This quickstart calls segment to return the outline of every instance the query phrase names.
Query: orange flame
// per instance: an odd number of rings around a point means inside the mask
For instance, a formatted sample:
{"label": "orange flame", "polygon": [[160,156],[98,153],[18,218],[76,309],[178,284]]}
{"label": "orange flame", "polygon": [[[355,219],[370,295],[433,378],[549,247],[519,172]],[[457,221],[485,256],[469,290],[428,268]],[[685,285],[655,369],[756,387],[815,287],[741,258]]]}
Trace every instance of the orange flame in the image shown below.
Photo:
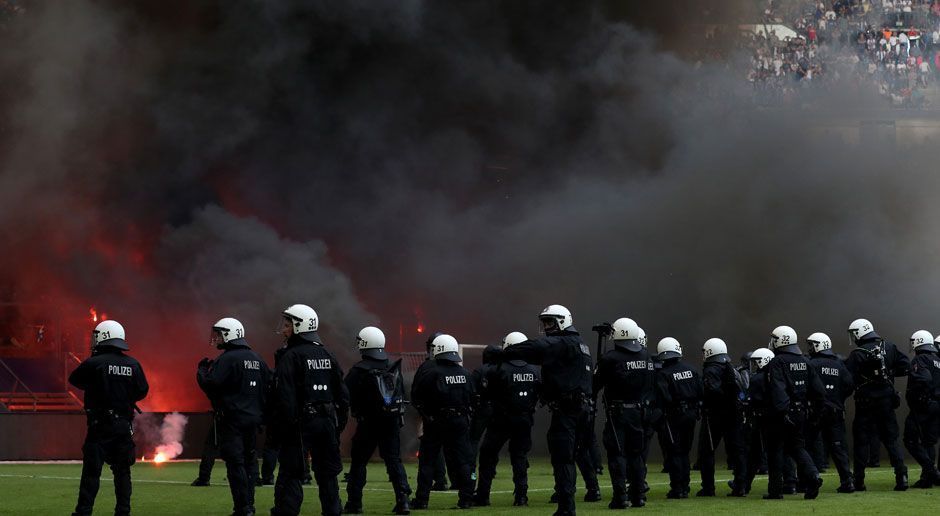
{"label": "orange flame", "polygon": [[421,334],[424,332],[425,328],[423,324],[421,323],[419,323],[416,328],[416,332],[419,334]]}
{"label": "orange flame", "polygon": [[162,463],[167,461],[167,458],[164,453],[160,452],[157,452],[153,458],[153,462],[157,464]]}
{"label": "orange flame", "polygon": [[93,307],[89,309],[89,314],[90,312],[92,322],[96,322],[98,321],[98,317],[96,309]]}

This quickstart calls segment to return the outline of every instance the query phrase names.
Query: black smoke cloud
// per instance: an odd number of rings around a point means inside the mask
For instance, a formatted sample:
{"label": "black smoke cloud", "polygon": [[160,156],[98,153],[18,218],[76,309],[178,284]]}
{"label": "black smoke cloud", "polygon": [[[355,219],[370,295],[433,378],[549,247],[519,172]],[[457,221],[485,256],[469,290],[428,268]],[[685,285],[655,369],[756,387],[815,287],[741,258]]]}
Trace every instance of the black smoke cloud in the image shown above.
{"label": "black smoke cloud", "polygon": [[[537,311],[549,303],[567,304],[584,331],[594,322],[630,314],[647,329],[653,343],[669,334],[693,349],[710,336],[724,336],[735,354],[764,344],[773,326],[791,323],[802,336],[823,329],[845,353],[844,326],[861,315],[901,342],[916,328],[932,329],[936,208],[935,147],[913,145],[902,152],[846,144],[815,130],[816,112],[753,109],[745,100],[743,80],[727,62],[699,66],[663,49],[657,32],[599,4],[552,5],[541,2],[230,2],[57,2],[32,5],[2,35],[4,41],[2,107],[6,120],[1,159],[4,206],[0,229],[10,244],[5,269],[18,292],[36,292],[51,279],[72,298],[94,299],[150,337],[140,353],[162,367],[199,358],[208,321],[229,313],[240,313],[267,352],[278,343],[268,332],[282,306],[304,300],[320,310],[334,347],[349,360],[350,336],[363,325],[381,322],[390,337],[419,318],[431,329],[448,329],[464,342],[493,342],[509,330],[535,331]],[[417,348],[416,336],[406,334],[405,346]]]}

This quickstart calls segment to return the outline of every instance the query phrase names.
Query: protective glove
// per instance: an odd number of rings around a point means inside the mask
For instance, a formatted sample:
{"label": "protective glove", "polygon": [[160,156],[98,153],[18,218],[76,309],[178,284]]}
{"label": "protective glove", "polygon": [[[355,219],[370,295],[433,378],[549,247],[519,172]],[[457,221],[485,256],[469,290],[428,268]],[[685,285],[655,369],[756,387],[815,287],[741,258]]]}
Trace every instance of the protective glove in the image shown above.
{"label": "protective glove", "polygon": [[211,359],[204,357],[199,361],[198,366],[200,369],[209,368],[213,362]]}

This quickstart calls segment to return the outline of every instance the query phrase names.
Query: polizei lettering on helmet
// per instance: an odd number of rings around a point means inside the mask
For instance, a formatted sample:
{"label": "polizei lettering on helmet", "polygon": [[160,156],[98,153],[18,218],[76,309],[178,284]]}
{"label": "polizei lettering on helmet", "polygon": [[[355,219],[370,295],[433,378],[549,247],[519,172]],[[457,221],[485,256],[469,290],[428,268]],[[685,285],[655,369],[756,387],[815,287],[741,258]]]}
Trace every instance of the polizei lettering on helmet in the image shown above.
{"label": "polizei lettering on helmet", "polygon": [[332,368],[331,359],[308,359],[307,362],[308,369],[315,370],[330,369]]}
{"label": "polizei lettering on helmet", "polygon": [[821,369],[821,373],[826,375],[835,376],[839,376],[839,368],[823,367]]}
{"label": "polizei lettering on helmet", "polygon": [[674,380],[678,381],[683,380],[692,379],[693,375],[692,371],[681,371],[683,372],[679,372],[673,373]]}
{"label": "polizei lettering on helmet", "polygon": [[513,373],[512,378],[513,382],[534,382],[535,378],[533,373]]}
{"label": "polizei lettering on helmet", "polygon": [[254,370],[260,370],[260,361],[252,360],[245,360],[243,361],[244,367],[245,369]]}
{"label": "polizei lettering on helmet", "polygon": [[108,365],[108,374],[122,376],[128,376],[128,377],[132,376],[132,366],[122,366]]}
{"label": "polizei lettering on helmet", "polygon": [[445,383],[449,385],[458,384],[467,384],[467,377],[464,375],[455,375],[453,376],[444,376]]}
{"label": "polizei lettering on helmet", "polygon": [[794,363],[790,363],[790,370],[793,371],[806,371],[807,369],[807,364],[804,362],[796,362]]}

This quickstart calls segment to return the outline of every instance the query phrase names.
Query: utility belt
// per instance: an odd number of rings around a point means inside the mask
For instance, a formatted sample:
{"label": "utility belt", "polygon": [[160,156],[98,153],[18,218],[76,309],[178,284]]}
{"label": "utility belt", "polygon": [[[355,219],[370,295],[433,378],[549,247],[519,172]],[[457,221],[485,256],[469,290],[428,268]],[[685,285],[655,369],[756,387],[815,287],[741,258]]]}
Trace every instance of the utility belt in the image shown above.
{"label": "utility belt", "polygon": [[432,413],[425,414],[424,418],[430,422],[434,422],[455,417],[466,417],[470,415],[470,411],[463,408],[441,408]]}
{"label": "utility belt", "polygon": [[87,425],[89,426],[93,426],[104,423],[109,423],[118,420],[122,420],[127,422],[131,422],[133,417],[131,412],[123,412],[112,409],[85,409]]}
{"label": "utility belt", "polygon": [[699,403],[695,402],[684,401],[680,401],[675,404],[667,409],[667,413],[670,415],[674,415],[681,414],[689,412],[694,412],[698,413],[700,409]]}
{"label": "utility belt", "polygon": [[629,402],[617,400],[610,400],[606,402],[607,410],[613,410],[640,409],[644,408],[644,404],[639,402]]}
{"label": "utility belt", "polygon": [[306,403],[303,407],[303,414],[307,416],[316,417],[324,417],[335,418],[336,410],[333,404],[328,402],[322,402],[320,403]]}
{"label": "utility belt", "polygon": [[792,401],[789,403],[788,412],[804,412],[808,411],[809,407],[809,403],[805,401]]}
{"label": "utility belt", "polygon": [[568,393],[561,396],[556,400],[548,402],[547,405],[552,412],[560,411],[564,412],[568,411],[589,409],[592,405],[593,401],[589,395],[579,391]]}

